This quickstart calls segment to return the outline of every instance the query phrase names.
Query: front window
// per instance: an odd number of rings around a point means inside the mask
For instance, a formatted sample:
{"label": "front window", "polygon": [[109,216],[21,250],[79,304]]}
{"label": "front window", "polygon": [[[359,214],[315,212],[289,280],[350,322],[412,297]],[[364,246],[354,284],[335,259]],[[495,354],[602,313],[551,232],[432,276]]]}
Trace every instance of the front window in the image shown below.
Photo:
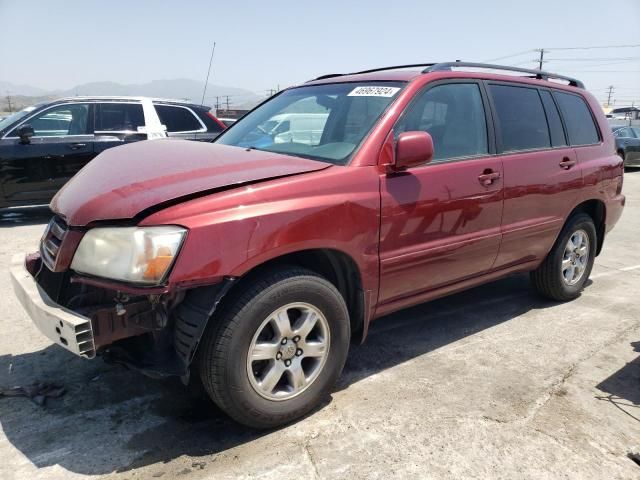
{"label": "front window", "polygon": [[0,121],[0,131],[1,131],[23,118],[38,108],[42,104],[37,104],[39,105],[30,106],[23,109],[17,112],[15,112]]}
{"label": "front window", "polygon": [[319,160],[341,165],[345,165],[359,145],[405,84],[404,82],[361,82],[306,86],[285,91],[244,117],[232,128],[216,139],[216,143],[286,154]]}
{"label": "front window", "polygon": [[614,135],[618,138],[634,138],[635,136],[631,128],[621,128],[614,131]]}
{"label": "front window", "polygon": [[[58,137],[72,135],[84,135],[88,134],[89,104],[64,104],[49,108],[25,122],[33,128],[35,137]],[[9,135],[9,137],[17,137],[17,131],[15,128]]]}

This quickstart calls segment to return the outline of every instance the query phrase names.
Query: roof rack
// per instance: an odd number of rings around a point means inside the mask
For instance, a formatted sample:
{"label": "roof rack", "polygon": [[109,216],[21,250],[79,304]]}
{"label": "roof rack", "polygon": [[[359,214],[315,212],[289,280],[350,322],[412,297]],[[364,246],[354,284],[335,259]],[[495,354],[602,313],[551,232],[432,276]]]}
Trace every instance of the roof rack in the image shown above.
{"label": "roof rack", "polygon": [[342,73],[326,74],[313,79],[308,82],[320,80],[342,76],[372,73],[380,71],[393,70],[406,68],[423,67],[428,67],[436,65],[436,63],[426,63],[410,64],[382,67],[364,70],[355,72],[347,73]]}
{"label": "roof rack", "polygon": [[521,73],[528,73],[534,78],[543,80],[556,79],[567,81],[571,87],[585,88],[583,82],[574,78],[547,72],[542,70],[528,69],[517,67],[505,66],[490,64],[457,61],[455,62],[448,62],[433,64],[424,69],[421,73],[428,73],[440,71],[450,71],[456,67],[460,67],[475,68],[497,70],[511,71]]}
{"label": "roof rack", "polygon": [[376,68],[343,74],[328,74],[320,76],[310,81],[320,80],[349,75],[353,75],[370,73],[382,71],[416,67],[427,67],[422,70],[422,73],[429,73],[441,71],[450,71],[454,68],[459,67],[475,68],[497,70],[509,71],[528,74],[533,78],[544,80],[555,79],[563,80],[568,82],[570,86],[581,88],[585,88],[583,82],[577,79],[540,70],[528,69],[523,68],[481,63],[456,61],[454,62],[428,63],[408,64]]}

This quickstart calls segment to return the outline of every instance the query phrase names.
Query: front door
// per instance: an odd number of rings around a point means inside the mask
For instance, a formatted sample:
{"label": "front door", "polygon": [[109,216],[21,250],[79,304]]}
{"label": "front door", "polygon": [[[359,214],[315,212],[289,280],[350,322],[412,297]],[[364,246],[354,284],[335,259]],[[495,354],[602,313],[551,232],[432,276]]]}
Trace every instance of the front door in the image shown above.
{"label": "front door", "polygon": [[5,198],[9,206],[18,206],[40,204],[47,204],[59,189],[78,171],[94,157],[92,126],[92,105],[83,103],[70,103],[51,107],[26,120],[22,125],[32,125],[34,134],[29,143],[24,144],[20,140],[15,129],[0,141],[0,178]]}
{"label": "front door", "polygon": [[431,86],[417,96],[395,126],[394,135],[407,131],[425,130],[433,137],[435,153],[431,163],[405,172],[381,175],[380,291],[379,304],[398,301],[487,272],[492,268],[500,245],[500,231],[503,202],[502,161],[490,153],[493,148],[485,111],[486,102],[479,83],[465,81]]}

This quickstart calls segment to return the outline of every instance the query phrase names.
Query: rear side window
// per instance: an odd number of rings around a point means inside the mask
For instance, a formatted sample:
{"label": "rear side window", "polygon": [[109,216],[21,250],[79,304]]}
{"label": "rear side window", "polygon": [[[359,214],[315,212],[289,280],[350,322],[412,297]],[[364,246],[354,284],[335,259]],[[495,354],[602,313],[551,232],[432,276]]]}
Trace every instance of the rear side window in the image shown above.
{"label": "rear side window", "polygon": [[168,132],[190,132],[202,130],[203,126],[190,110],[181,107],[165,105],[154,105],[160,120],[161,124],[166,126]]}
{"label": "rear side window", "polygon": [[100,132],[137,132],[138,127],[142,127],[145,125],[144,118],[143,109],[141,104],[118,103],[100,103],[98,106],[95,131]]}
{"label": "rear side window", "polygon": [[556,147],[561,146],[566,146],[567,144],[561,119],[555,103],[550,92],[545,90],[541,90],[540,95],[542,99],[548,123],[552,146]]}
{"label": "rear side window", "polygon": [[408,131],[426,131],[431,135],[434,145],[434,160],[442,160],[450,158],[484,155],[488,153],[487,129],[485,114],[480,90],[477,84],[456,83],[435,86],[423,92],[408,108],[394,128],[396,135]]}
{"label": "rear side window", "polygon": [[554,95],[557,100],[564,119],[567,130],[569,141],[572,146],[594,144],[599,142],[599,135],[589,108],[583,98],[577,95],[555,91]]}
{"label": "rear side window", "polygon": [[550,136],[544,109],[537,89],[522,87],[499,85],[490,85],[489,88],[493,97],[502,143],[502,150],[506,152],[524,150],[547,148],[551,146]]}

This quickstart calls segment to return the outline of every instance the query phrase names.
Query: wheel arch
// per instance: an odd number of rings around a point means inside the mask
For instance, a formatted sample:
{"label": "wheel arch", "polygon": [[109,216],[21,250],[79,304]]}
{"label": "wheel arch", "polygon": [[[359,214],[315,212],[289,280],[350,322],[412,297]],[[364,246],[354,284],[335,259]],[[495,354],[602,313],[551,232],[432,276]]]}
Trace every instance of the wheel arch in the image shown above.
{"label": "wheel arch", "polygon": [[604,241],[606,225],[606,205],[602,200],[596,199],[590,199],[579,204],[573,209],[567,218],[567,220],[578,213],[587,213],[592,219],[596,228],[597,240],[596,256],[599,255],[602,249]]}
{"label": "wheel arch", "polygon": [[233,298],[234,291],[265,271],[285,266],[298,266],[312,271],[325,278],[335,286],[345,300],[349,313],[352,341],[359,343],[363,338],[366,332],[365,318],[366,314],[366,304],[361,272],[355,260],[345,252],[329,248],[313,248],[287,253],[267,260],[253,267],[235,280],[233,284],[222,300],[221,305]]}

